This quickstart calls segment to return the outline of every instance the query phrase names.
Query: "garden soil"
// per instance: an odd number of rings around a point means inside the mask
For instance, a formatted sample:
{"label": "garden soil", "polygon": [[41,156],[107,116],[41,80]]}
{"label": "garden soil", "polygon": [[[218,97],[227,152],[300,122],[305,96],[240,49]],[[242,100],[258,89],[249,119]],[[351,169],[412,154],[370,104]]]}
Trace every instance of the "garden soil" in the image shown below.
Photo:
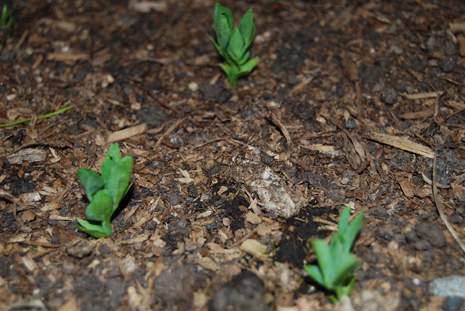
{"label": "garden soil", "polygon": [[[4,45],[0,52],[0,264],[0,309],[5,310],[279,310],[283,311],[338,310],[459,310],[464,299],[434,296],[429,283],[436,278],[465,274],[464,251],[459,244],[465,241],[465,5],[464,1],[317,1],[224,1],[237,18],[250,6],[254,9],[257,34],[251,53],[261,59],[258,67],[232,90],[227,84],[211,41],[214,1],[198,0],[123,1],[14,1],[15,27],[9,32],[1,32]],[[113,236],[96,240],[77,230],[76,218],[82,218],[88,202],[75,176],[79,167],[98,169],[111,142],[119,143],[123,153],[135,156],[132,187],[113,220]],[[360,262],[351,299],[331,305],[328,294],[305,275],[304,264],[316,262],[308,241],[329,236],[337,227],[338,215],[345,204],[364,214],[363,229],[353,249]],[[16,119],[24,122],[8,128]]]}

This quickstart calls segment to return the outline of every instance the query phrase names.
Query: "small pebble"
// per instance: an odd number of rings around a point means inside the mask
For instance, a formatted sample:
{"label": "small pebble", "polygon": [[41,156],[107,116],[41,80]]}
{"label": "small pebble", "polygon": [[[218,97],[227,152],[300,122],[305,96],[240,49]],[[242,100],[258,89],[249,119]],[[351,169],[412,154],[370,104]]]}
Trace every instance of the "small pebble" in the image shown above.
{"label": "small pebble", "polygon": [[196,92],[198,89],[199,88],[197,83],[193,82],[190,82],[188,86],[188,87],[192,92]]}
{"label": "small pebble", "polygon": [[391,105],[395,103],[398,95],[396,90],[395,89],[391,87],[388,87],[384,89],[381,95],[381,100],[385,103],[389,105]]}
{"label": "small pebble", "polygon": [[444,301],[442,306],[442,310],[445,311],[460,311],[464,305],[464,298],[455,296],[448,296]]}
{"label": "small pebble", "polygon": [[355,119],[354,119],[350,117],[345,121],[345,125],[344,125],[346,129],[355,129],[357,127],[357,123],[356,123]]}
{"label": "small pebble", "polygon": [[415,249],[419,251],[422,251],[430,249],[430,246],[428,242],[421,240],[422,241],[417,241],[414,245]]}
{"label": "small pebble", "polygon": [[94,248],[94,246],[89,243],[85,241],[79,241],[79,242],[72,246],[67,248],[66,250],[69,255],[75,258],[80,259],[90,255],[92,252]]}
{"label": "small pebble", "polygon": [[451,72],[457,65],[457,61],[455,57],[448,57],[440,61],[439,65],[441,69],[445,72]]}
{"label": "small pebble", "polygon": [[441,248],[446,246],[446,240],[443,232],[441,228],[437,225],[433,223],[422,223],[415,226],[415,232],[417,236],[421,238],[422,241],[427,242],[431,245],[436,248]]}

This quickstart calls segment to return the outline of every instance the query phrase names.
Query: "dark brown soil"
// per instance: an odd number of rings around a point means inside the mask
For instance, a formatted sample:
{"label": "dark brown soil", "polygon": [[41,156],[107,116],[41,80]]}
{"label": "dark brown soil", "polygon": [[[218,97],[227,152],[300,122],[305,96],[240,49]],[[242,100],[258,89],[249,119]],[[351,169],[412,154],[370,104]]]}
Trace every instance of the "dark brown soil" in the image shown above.
{"label": "dark brown soil", "polygon": [[[432,154],[436,154],[439,190],[449,222],[464,240],[465,210],[465,34],[450,24],[464,22],[464,1],[224,1],[238,16],[252,5],[256,16],[257,36],[252,53],[262,59],[257,69],[231,90],[217,65],[219,60],[211,43],[213,0],[146,1],[155,7],[146,14],[125,1],[14,1],[16,23],[0,53],[0,124],[19,118],[32,118],[32,123],[0,129],[0,308],[74,310],[335,310],[326,294],[306,277],[302,265],[315,259],[308,245],[309,239],[328,236],[335,227],[341,206],[352,203],[356,211],[365,211],[364,228],[354,249],[361,262],[351,303],[355,310],[434,310],[448,307],[451,301],[429,294],[428,285],[433,278],[465,273],[464,254],[440,218],[431,191]],[[99,168],[110,139],[122,129],[136,130],[118,139],[124,153],[135,156],[134,184],[113,224],[113,237],[96,240],[76,230],[75,218],[82,217],[88,203],[75,177],[78,167]],[[269,168],[301,209],[287,218],[278,212],[266,211],[254,185]],[[36,116],[56,110],[67,103],[74,109],[44,121]],[[394,137],[406,137],[407,149],[392,143]],[[431,151],[425,154],[411,149],[416,143]],[[250,242],[257,247],[250,250],[244,245]],[[381,144],[378,134],[389,138]]]}

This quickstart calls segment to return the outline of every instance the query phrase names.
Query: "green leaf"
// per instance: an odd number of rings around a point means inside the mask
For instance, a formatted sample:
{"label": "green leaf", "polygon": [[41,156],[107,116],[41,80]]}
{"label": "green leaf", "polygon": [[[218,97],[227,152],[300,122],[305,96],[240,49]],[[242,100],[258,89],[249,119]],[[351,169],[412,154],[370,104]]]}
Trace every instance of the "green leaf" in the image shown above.
{"label": "green leaf", "polygon": [[87,219],[95,221],[110,221],[113,211],[113,200],[108,191],[108,190],[104,189],[96,193],[90,203],[87,207],[85,212]]}
{"label": "green leaf", "polygon": [[332,281],[333,286],[335,287],[338,285],[346,285],[353,277],[355,271],[358,266],[358,260],[354,255],[350,254],[340,254],[333,268],[334,270],[334,278]]}
{"label": "green leaf", "polygon": [[10,27],[11,25],[12,27],[13,19],[6,4],[4,4],[2,8],[1,14],[0,17],[0,28],[4,28],[5,29]]}
{"label": "green leaf", "polygon": [[344,239],[346,247],[346,251],[350,251],[351,248],[360,231],[361,231],[364,214],[361,212],[354,218],[346,230],[344,234]]}
{"label": "green leaf", "polygon": [[242,76],[248,75],[258,64],[259,60],[260,59],[256,57],[251,59],[248,62],[243,65],[240,66],[240,70],[239,75]]}
{"label": "green leaf", "polygon": [[91,201],[95,193],[100,190],[104,187],[104,183],[103,179],[100,175],[95,172],[88,169],[82,168],[78,170],[77,175],[79,181],[84,188],[85,190],[86,195],[89,201]]}
{"label": "green leaf", "polygon": [[216,33],[216,37],[218,45],[223,49],[227,47],[233,26],[233,17],[232,13],[230,9],[226,7],[221,5],[220,3],[216,3],[214,9],[214,28]]}
{"label": "green leaf", "polygon": [[254,20],[253,11],[250,7],[242,17],[239,24],[239,29],[244,41],[245,48],[249,47],[253,41],[255,36],[255,27]]}
{"label": "green leaf", "polygon": [[113,200],[113,210],[116,210],[122,198],[125,196],[129,189],[130,185],[133,166],[133,159],[130,155],[123,158],[115,161],[111,167],[110,170],[109,180],[105,183],[105,189],[107,189]]}
{"label": "green leaf", "polygon": [[231,57],[234,61],[236,65],[240,65],[239,62],[246,51],[246,50],[242,36],[238,28],[235,28],[232,33],[231,36],[229,44],[227,48],[227,52]]}
{"label": "green leaf", "polygon": [[105,185],[105,186],[113,200],[113,210],[116,210],[121,200],[126,194],[129,189],[133,166],[133,158],[129,156],[122,158],[118,144],[112,144],[107,153],[102,166],[102,175]]}
{"label": "green leaf", "polygon": [[224,58],[225,58],[226,50],[217,43],[216,42],[215,40],[211,38],[212,39],[210,39],[218,53],[218,54]]}
{"label": "green leaf", "polygon": [[242,55],[241,59],[240,59],[236,61],[238,65],[238,67],[241,67],[245,65],[250,59],[250,51],[247,51],[247,49],[243,55]]}
{"label": "green leaf", "polygon": [[348,284],[344,286],[339,286],[335,288],[336,296],[336,300],[339,301],[342,297],[346,296],[350,296],[350,295],[352,291],[355,286],[355,279],[353,276],[352,278]]}
{"label": "green leaf", "polygon": [[235,66],[231,66],[226,63],[227,64],[220,64],[220,66],[225,73],[229,84],[231,87],[235,87],[237,84],[237,83],[239,76],[239,71],[237,67]]}
{"label": "green leaf", "polygon": [[78,223],[78,228],[79,230],[88,234],[96,238],[100,238],[110,236],[112,233],[111,224],[109,228],[108,225],[99,225],[93,224],[85,220],[79,219],[77,219]]}
{"label": "green leaf", "polygon": [[107,152],[103,163],[101,169],[101,173],[104,180],[106,186],[111,177],[111,167],[112,169],[114,163],[121,158],[121,156],[120,149],[118,144],[111,144]]}
{"label": "green leaf", "polygon": [[331,255],[330,248],[324,240],[317,239],[312,241],[312,247],[314,251],[317,258],[317,262],[318,262],[325,286],[332,290],[332,280],[334,279],[333,274],[334,274],[333,259]]}
{"label": "green leaf", "polygon": [[321,272],[318,266],[314,265],[306,265],[304,268],[307,273],[315,282],[324,287],[325,285],[323,277]]}
{"label": "green leaf", "polygon": [[339,218],[338,228],[338,232],[343,233],[347,228],[349,224],[350,211],[350,207],[345,207],[341,212]]}
{"label": "green leaf", "polygon": [[338,227],[339,227],[338,232],[338,239],[343,242],[345,252],[349,252],[352,247],[354,242],[362,227],[363,213],[359,213],[351,222],[349,222],[350,212],[350,207],[345,207],[343,211],[341,212],[340,219]]}
{"label": "green leaf", "polygon": [[224,6],[217,2],[215,5],[214,10],[214,27],[216,28],[220,28],[218,23],[217,25],[217,23],[224,19],[226,22],[226,26],[231,30],[232,30],[233,24],[233,16],[232,12],[228,7]]}

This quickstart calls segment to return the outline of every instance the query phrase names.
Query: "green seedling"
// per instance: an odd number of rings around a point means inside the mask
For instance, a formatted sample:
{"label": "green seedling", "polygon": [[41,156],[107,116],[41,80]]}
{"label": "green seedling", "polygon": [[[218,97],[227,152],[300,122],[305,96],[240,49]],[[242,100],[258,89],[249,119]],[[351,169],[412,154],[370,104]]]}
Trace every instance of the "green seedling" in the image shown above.
{"label": "green seedling", "polygon": [[353,244],[362,227],[363,213],[360,213],[349,223],[350,211],[350,207],[345,207],[341,213],[338,227],[338,231],[333,233],[329,243],[323,240],[317,239],[312,241],[311,245],[316,256],[318,265],[306,265],[304,268],[308,275],[318,284],[335,294],[331,299],[334,302],[338,301],[344,296],[350,296],[355,284],[355,278],[354,273],[359,265],[357,258],[351,252]]}
{"label": "green seedling", "polygon": [[121,201],[127,193],[131,185],[131,178],[133,167],[133,158],[130,156],[121,157],[120,149],[118,144],[112,144],[107,153],[101,168],[101,174],[88,169],[82,168],[78,170],[77,177],[84,189],[90,203],[87,207],[85,213],[87,220],[77,219],[79,230],[84,232],[96,238],[106,237],[112,235],[112,230],[111,219],[113,214],[117,209]]}
{"label": "green seedling", "polygon": [[0,15],[0,30],[7,30],[12,27],[13,23],[13,18],[11,13],[6,3],[4,4],[3,4]]}
{"label": "green seedling", "polygon": [[250,48],[255,37],[255,27],[253,11],[250,7],[242,17],[238,26],[235,27],[232,13],[230,9],[217,2],[214,9],[214,28],[216,35],[216,40],[212,41],[218,53],[226,62],[220,65],[226,76],[231,87],[236,86],[239,78],[248,74],[256,67],[259,61],[258,57],[251,58]]}

